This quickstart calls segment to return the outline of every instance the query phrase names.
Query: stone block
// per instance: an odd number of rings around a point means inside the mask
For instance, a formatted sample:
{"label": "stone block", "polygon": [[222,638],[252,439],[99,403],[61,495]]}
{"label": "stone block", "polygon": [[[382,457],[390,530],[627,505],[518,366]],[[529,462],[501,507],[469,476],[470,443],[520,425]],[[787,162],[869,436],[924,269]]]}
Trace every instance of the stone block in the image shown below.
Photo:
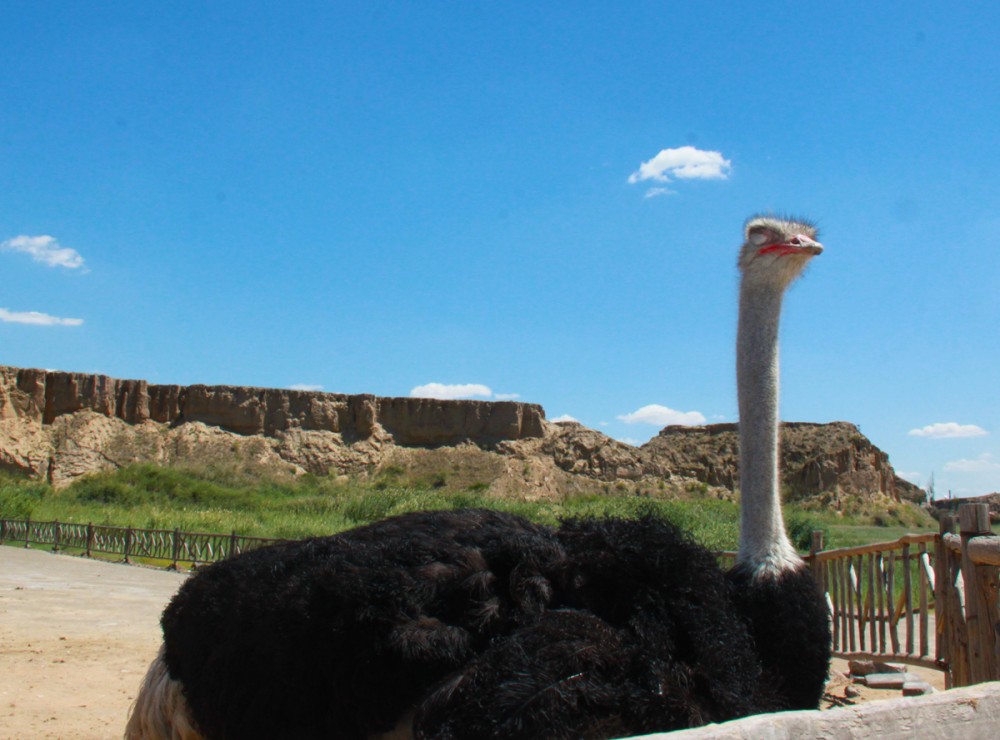
{"label": "stone block", "polygon": [[902,691],[904,697],[915,696],[920,696],[926,694],[934,693],[935,689],[929,684],[923,681],[918,681],[914,682],[907,682],[903,684]]}
{"label": "stone block", "polygon": [[902,689],[905,683],[910,682],[921,682],[922,678],[918,674],[910,673],[894,673],[875,673],[867,675],[864,679],[864,683],[871,688],[886,689]]}

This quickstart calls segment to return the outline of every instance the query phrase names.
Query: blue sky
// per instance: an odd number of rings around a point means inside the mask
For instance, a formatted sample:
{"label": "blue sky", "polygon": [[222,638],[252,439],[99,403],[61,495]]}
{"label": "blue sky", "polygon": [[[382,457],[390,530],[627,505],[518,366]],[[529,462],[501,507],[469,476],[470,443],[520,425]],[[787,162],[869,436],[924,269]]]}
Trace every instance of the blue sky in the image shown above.
{"label": "blue sky", "polygon": [[100,3],[2,2],[0,100],[0,271],[0,363],[174,383],[235,384],[402,396],[418,393],[536,401],[554,418],[567,415],[618,438],[643,443],[666,422],[735,421],[736,254],[745,217],[764,210],[804,215],[818,222],[826,249],[788,296],[782,330],[783,419],[856,422],[904,476],[923,484],[933,472],[939,497],[1000,491],[1000,182],[997,143],[1000,126],[1000,10],[988,3],[476,3]]}

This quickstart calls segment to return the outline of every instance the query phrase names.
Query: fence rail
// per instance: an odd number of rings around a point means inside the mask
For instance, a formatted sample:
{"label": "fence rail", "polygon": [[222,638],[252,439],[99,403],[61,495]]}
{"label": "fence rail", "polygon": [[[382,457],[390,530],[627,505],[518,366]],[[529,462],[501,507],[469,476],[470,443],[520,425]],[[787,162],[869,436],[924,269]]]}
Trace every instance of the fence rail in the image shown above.
{"label": "fence rail", "polygon": [[[815,533],[808,563],[825,592],[831,617],[833,654],[843,657],[876,657],[942,669],[949,687],[1000,679],[1000,539],[990,531],[988,506],[968,503],[959,507],[959,534],[953,534],[954,516],[942,515],[939,533],[905,536],[895,541],[824,551],[821,533]],[[236,534],[199,533],[99,525],[0,519],[0,541],[53,546],[53,550],[71,549],[122,556],[126,563],[137,557],[164,562],[176,569],[180,563],[205,564],[283,540],[249,537]],[[717,553],[723,568],[731,564],[734,553]]]}
{"label": "fence rail", "polygon": [[225,559],[246,551],[288,540],[244,536],[234,532],[229,534],[187,532],[179,530],[149,529],[103,525],[0,519],[0,542],[23,542],[25,546],[36,545],[51,545],[54,550],[77,549],[89,557],[96,553],[122,556],[125,563],[136,558],[167,562],[174,570],[182,563],[205,564]]}

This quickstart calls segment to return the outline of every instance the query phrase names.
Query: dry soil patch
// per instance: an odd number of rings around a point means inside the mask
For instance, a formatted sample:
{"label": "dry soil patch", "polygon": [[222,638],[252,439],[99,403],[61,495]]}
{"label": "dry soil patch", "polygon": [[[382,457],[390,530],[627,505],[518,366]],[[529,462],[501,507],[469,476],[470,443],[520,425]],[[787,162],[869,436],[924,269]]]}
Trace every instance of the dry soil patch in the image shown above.
{"label": "dry soil patch", "polygon": [[88,739],[121,737],[129,708],[148,665],[157,652],[160,639],[158,619],[162,609],[186,577],[180,574],[5,546],[0,551],[0,737],[13,739],[36,738]]}

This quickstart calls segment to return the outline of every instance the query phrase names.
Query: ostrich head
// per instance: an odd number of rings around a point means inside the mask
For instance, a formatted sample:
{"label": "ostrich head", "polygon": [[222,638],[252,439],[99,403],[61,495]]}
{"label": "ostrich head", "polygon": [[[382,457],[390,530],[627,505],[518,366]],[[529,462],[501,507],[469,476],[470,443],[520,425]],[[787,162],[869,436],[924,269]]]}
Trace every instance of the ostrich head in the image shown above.
{"label": "ostrich head", "polygon": [[747,221],[745,227],[745,241],[739,255],[739,265],[745,283],[782,290],[798,276],[812,257],[821,253],[824,247],[816,241],[817,231],[814,225],[799,219],[790,219],[767,216],[755,216]]}

